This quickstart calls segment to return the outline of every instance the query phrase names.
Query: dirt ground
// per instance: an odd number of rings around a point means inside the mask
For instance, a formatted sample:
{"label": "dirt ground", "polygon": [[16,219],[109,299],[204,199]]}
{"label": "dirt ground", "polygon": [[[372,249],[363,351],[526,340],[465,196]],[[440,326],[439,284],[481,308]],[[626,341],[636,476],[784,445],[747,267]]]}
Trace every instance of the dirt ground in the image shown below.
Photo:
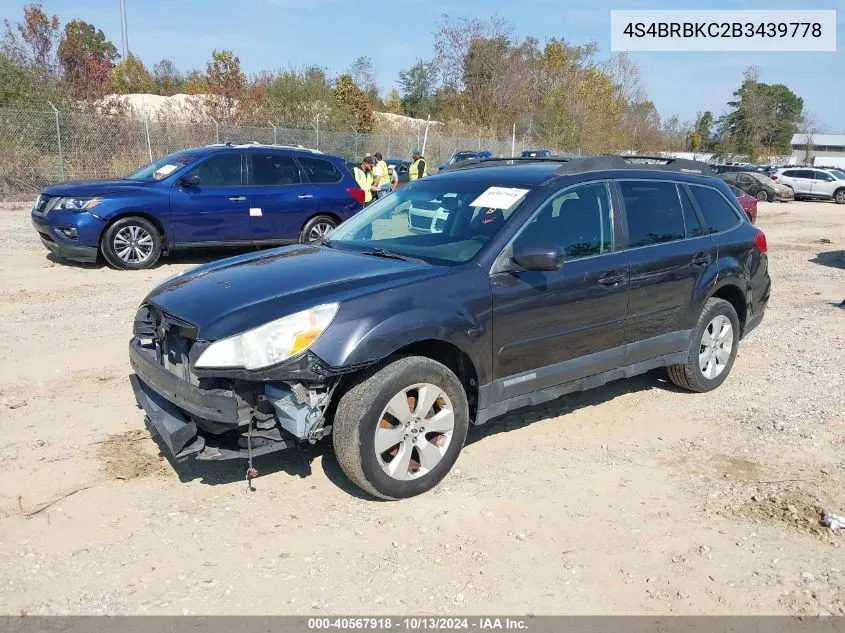
{"label": "dirt ground", "polygon": [[818,527],[820,511],[845,512],[845,311],[837,306],[845,297],[845,207],[829,203],[761,204],[758,224],[768,235],[773,294],[764,324],[743,342],[731,378],[711,395],[693,395],[676,390],[657,372],[563,399],[474,429],[455,469],[434,492],[396,504],[368,499],[345,479],[327,446],[260,459],[254,493],[246,489],[243,463],[171,468],[143,427],[128,381],[127,343],[136,306],[153,283],[203,260],[198,256],[170,259],[154,270],[135,273],[56,262],[36,240],[25,208],[0,211],[0,610],[12,614],[485,614],[704,614],[845,613],[845,534]]}

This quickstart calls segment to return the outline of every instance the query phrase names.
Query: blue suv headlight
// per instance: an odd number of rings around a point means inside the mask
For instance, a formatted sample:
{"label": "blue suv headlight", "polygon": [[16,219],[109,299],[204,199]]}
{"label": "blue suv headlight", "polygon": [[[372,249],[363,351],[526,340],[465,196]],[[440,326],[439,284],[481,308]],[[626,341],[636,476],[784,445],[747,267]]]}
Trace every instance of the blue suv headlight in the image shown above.
{"label": "blue suv headlight", "polygon": [[70,210],[80,212],[90,210],[103,202],[103,198],[79,198],[65,197],[67,198],[62,198],[53,206],[51,210]]}

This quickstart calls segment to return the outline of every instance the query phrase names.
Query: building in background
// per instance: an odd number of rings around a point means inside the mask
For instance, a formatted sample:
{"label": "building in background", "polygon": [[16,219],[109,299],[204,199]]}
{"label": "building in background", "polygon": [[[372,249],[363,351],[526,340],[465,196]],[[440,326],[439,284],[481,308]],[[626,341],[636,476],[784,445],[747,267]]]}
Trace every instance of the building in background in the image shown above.
{"label": "building in background", "polygon": [[791,141],[792,155],[796,163],[811,163],[817,165],[845,165],[845,134],[794,134]]}

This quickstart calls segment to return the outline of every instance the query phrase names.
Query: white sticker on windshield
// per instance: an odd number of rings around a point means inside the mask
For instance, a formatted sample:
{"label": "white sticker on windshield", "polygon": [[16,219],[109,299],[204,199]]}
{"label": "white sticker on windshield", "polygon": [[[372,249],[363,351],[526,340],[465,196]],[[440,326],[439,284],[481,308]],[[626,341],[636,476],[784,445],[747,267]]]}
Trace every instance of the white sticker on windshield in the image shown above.
{"label": "white sticker on windshield", "polygon": [[177,169],[177,166],[168,164],[161,167],[154,172],[154,177],[160,179],[165,177]]}
{"label": "white sticker on windshield", "polygon": [[530,190],[516,188],[494,187],[490,187],[475,200],[470,206],[486,208],[501,209],[508,209],[519,201]]}

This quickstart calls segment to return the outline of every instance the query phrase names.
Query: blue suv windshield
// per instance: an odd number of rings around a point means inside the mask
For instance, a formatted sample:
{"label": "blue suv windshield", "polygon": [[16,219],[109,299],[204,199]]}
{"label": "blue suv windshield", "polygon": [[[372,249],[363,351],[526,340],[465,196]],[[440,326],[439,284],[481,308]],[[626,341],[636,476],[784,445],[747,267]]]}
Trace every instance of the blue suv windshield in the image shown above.
{"label": "blue suv windshield", "polygon": [[361,251],[379,251],[442,265],[453,265],[467,262],[475,256],[487,242],[496,235],[519,207],[533,187],[529,185],[493,186],[486,182],[432,179],[420,181],[406,188],[399,189],[368,207],[340,226],[331,233],[328,245],[337,248]]}
{"label": "blue suv windshield", "polygon": [[160,180],[200,158],[195,154],[183,151],[170,154],[158,160],[148,164],[136,171],[124,177],[125,180],[145,182],[152,182]]}

